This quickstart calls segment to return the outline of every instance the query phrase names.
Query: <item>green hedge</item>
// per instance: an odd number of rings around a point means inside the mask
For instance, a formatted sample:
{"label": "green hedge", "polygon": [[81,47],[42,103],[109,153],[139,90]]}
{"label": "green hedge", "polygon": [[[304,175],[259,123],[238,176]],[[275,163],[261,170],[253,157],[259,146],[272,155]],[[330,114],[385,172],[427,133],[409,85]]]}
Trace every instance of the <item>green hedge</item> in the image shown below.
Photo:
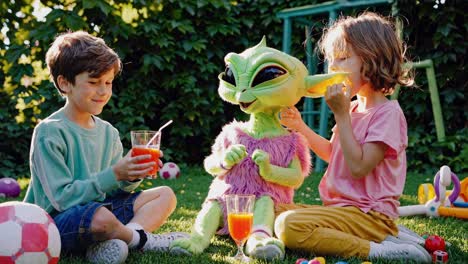
{"label": "green hedge", "polygon": [[[114,96],[101,115],[119,129],[125,147],[129,147],[129,132],[133,129],[155,129],[171,118],[175,122],[164,131],[162,142],[166,160],[190,164],[201,164],[222,125],[235,118],[244,119],[245,115],[235,106],[223,102],[217,94],[217,74],[224,70],[223,57],[229,52],[239,52],[257,43],[265,34],[269,46],[281,49],[283,23],[275,14],[285,8],[310,4],[318,1],[261,0],[257,1],[192,0],[176,1],[135,1],[131,4],[118,0],[109,5],[105,0],[41,1],[45,6],[56,7],[40,22],[32,14],[31,0],[19,1],[1,1],[0,6],[0,22],[10,30],[0,36],[0,64],[2,69],[0,73],[0,139],[0,176],[19,177],[28,176],[28,157],[31,134],[36,124],[64,104],[50,81],[43,78],[45,53],[56,34],[68,30],[86,30],[104,38],[120,55],[124,63],[123,74],[114,82]],[[400,1],[398,13],[406,19],[405,36],[411,57],[415,59],[433,58],[435,64],[448,140],[442,143],[437,142],[426,80],[422,71],[417,80],[421,88],[403,91],[399,97],[409,124],[410,145],[408,149],[409,171],[432,173],[443,164],[449,164],[454,171],[466,173],[468,156],[466,133],[467,108],[464,99],[466,87],[467,14],[454,0],[434,8],[435,1]],[[296,26],[293,41],[293,54],[304,60],[303,29]],[[312,38],[318,38],[327,20],[325,16],[313,17],[315,23]],[[390,6],[380,6],[375,10],[386,15],[390,13]],[[25,76],[36,77],[30,86],[25,80]],[[355,9],[346,13],[356,13]]]}

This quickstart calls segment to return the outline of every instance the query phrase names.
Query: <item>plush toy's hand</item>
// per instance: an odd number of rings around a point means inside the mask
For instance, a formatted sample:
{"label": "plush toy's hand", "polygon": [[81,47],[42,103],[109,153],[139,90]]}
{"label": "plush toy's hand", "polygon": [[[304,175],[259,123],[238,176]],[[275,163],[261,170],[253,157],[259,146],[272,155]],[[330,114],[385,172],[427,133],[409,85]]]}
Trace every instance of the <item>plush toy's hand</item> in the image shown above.
{"label": "plush toy's hand", "polygon": [[259,175],[266,181],[284,186],[291,187],[299,187],[303,180],[301,172],[299,159],[295,158],[288,167],[282,167],[270,164],[270,157],[268,153],[260,149],[256,149],[253,153],[251,157],[254,162],[258,166],[259,170]]}
{"label": "plush toy's hand", "polygon": [[268,179],[271,174],[271,167],[269,154],[262,150],[258,149],[253,152],[252,156],[252,160],[253,160],[255,164],[257,164],[259,168],[259,172],[260,176],[266,180],[268,180]]}
{"label": "plush toy's hand", "polygon": [[245,146],[240,144],[234,144],[236,145],[231,145],[225,152],[222,164],[225,168],[230,168],[242,161],[247,155],[247,152]]}

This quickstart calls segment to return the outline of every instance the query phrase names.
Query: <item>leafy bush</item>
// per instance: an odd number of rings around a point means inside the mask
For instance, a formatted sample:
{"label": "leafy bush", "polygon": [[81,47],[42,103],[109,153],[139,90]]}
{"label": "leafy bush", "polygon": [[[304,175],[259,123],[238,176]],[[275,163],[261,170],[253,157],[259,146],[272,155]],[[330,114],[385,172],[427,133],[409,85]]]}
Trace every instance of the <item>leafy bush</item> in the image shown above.
{"label": "leafy bush", "polygon": [[[0,22],[9,30],[0,35],[0,66],[0,82],[4,84],[0,89],[0,102],[2,106],[0,113],[0,167],[3,176],[28,176],[28,153],[32,132],[36,123],[61,107],[64,103],[47,77],[44,62],[45,53],[56,35],[67,30],[84,30],[100,36],[119,53],[124,63],[123,74],[114,81],[114,95],[100,116],[119,129],[125,147],[129,148],[129,132],[133,129],[156,129],[170,118],[176,121],[164,131],[162,142],[166,160],[190,164],[201,164],[222,125],[235,118],[244,120],[245,116],[237,107],[223,102],[217,94],[217,75],[224,70],[223,58],[229,52],[239,52],[257,43],[265,34],[269,46],[281,49],[283,25],[275,14],[285,8],[314,3],[306,0],[291,1],[285,0],[233,1],[222,0],[148,1],[137,0],[130,3],[120,0],[111,2],[100,0],[55,1],[43,0],[42,4],[53,9],[42,21],[33,16],[32,0],[2,1],[0,5]],[[409,150],[409,168],[414,171],[432,170],[445,163],[454,163],[458,170],[466,172],[466,127],[467,113],[464,98],[466,80],[464,76],[467,27],[461,27],[468,16],[453,3],[439,4],[437,10],[427,1],[401,1],[400,13],[408,19],[405,34],[413,58],[434,58],[448,138],[444,143],[436,143],[427,89],[424,78],[417,80],[424,92],[404,92],[399,96],[408,119],[411,141]],[[295,24],[292,53],[300,59],[304,59],[303,29]],[[316,18],[315,39],[319,36],[321,26],[327,23],[325,15]],[[375,9],[387,15],[390,11],[389,5]]]}

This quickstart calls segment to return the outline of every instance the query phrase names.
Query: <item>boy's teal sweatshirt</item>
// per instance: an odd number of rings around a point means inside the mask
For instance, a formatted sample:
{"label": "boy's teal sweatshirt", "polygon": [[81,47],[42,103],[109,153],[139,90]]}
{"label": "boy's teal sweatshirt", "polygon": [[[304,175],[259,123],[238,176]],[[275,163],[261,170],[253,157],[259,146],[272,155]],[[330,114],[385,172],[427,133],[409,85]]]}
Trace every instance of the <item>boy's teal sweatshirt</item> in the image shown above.
{"label": "boy's teal sweatshirt", "polygon": [[123,149],[117,129],[107,122],[93,115],[95,127],[91,129],[86,129],[79,126],[66,117],[62,108],[42,121],[35,127],[32,138],[30,152],[30,162],[31,180],[24,201],[30,203],[37,204],[48,212],[61,212],[73,206],[94,201],[102,201],[110,194],[119,189],[130,192],[134,190],[142,182],[118,182],[111,167],[123,156]]}

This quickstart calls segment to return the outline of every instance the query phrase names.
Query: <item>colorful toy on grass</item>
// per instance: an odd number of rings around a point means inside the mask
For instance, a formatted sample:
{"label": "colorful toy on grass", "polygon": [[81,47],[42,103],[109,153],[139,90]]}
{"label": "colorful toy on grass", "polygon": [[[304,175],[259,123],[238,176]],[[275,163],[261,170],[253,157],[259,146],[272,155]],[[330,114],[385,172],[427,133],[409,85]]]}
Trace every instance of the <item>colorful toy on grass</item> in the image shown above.
{"label": "colorful toy on grass", "polygon": [[324,258],[322,257],[315,257],[314,259],[310,260],[308,264],[326,264],[326,262]]}
{"label": "colorful toy on grass", "polygon": [[437,250],[445,251],[446,249],[446,244],[444,239],[438,236],[434,235],[429,235],[425,241],[425,247],[428,252],[431,253]]}
{"label": "colorful toy on grass", "polygon": [[15,179],[11,178],[1,178],[0,181],[0,197],[18,197],[21,191],[20,187],[18,183]]}
{"label": "colorful toy on grass", "polygon": [[449,257],[447,252],[441,250],[437,250],[432,253],[432,257],[433,263],[438,264],[448,263],[448,261]]}
{"label": "colorful toy on grass", "polygon": [[6,202],[0,204],[0,263],[25,264],[44,264],[42,263],[53,264],[58,263],[61,249],[61,242],[59,232],[52,218],[43,209],[36,205],[22,202]]}
{"label": "colorful toy on grass", "polygon": [[468,203],[468,177],[466,178],[460,182],[460,192],[459,197],[463,199],[463,201]]}
{"label": "colorful toy on grass", "polygon": [[308,260],[304,258],[300,258],[296,260],[295,264],[326,264],[326,260],[322,257],[316,257],[311,260]]}
{"label": "colorful toy on grass", "polygon": [[252,232],[246,243],[245,252],[252,257],[270,260],[284,258],[285,248],[282,241],[273,237],[274,213],[274,203],[293,203],[294,191],[299,188],[310,171],[311,163],[307,140],[297,132],[289,131],[280,124],[279,113],[282,108],[293,106],[305,96],[312,97],[319,97],[323,95],[327,85],[344,82],[347,78],[347,73],[336,73],[309,76],[306,66],[299,60],[285,53],[267,46],[264,37],[259,44],[240,53],[229,53],[225,58],[226,70],[218,76],[219,82],[218,93],[223,100],[239,106],[243,112],[250,115],[250,120],[246,122],[233,121],[223,127],[212,148],[212,152],[204,161],[204,169],[214,177],[207,197],[195,221],[190,238],[177,240],[170,245],[171,252],[177,254],[200,254],[209,246],[211,239],[216,234],[228,235],[227,218],[225,204],[225,196],[229,194],[252,194],[256,196]]}
{"label": "colorful toy on grass", "polygon": [[161,178],[166,179],[174,179],[179,178],[180,174],[180,168],[175,163],[171,162],[166,162],[160,170],[159,169],[159,174]]}
{"label": "colorful toy on grass", "polygon": [[[450,216],[464,219],[468,219],[468,208],[458,207],[454,207],[453,205],[460,193],[461,186],[458,177],[451,171],[449,167],[444,165],[440,169],[435,176],[434,181],[434,189],[435,197],[422,205],[403,206],[398,208],[399,215],[402,216],[425,215],[433,217],[444,216]],[[446,195],[446,188],[451,185],[452,182],[454,184],[454,188],[448,197]]]}
{"label": "colorful toy on grass", "polygon": [[316,257],[314,258],[307,263],[309,264],[326,264],[326,262],[324,258],[322,257]]}
{"label": "colorful toy on grass", "polygon": [[[418,191],[418,198],[419,204],[424,204],[435,197],[436,197],[436,191],[433,184],[429,183],[424,183],[419,186]],[[460,204],[460,208],[461,207],[468,207],[468,178],[463,179],[465,180],[460,181],[460,188],[459,195],[453,203],[454,205],[456,204]],[[447,198],[448,197],[452,194],[452,190],[446,190],[445,194]],[[465,206],[461,203],[466,203],[466,205]]]}
{"label": "colorful toy on grass", "polygon": [[[343,261],[339,261],[334,264],[348,264],[348,262]],[[362,264],[372,264],[372,262],[366,261],[364,262],[360,263]]]}
{"label": "colorful toy on grass", "polygon": [[295,264],[308,264],[308,259],[302,258],[300,258],[296,260]]}

